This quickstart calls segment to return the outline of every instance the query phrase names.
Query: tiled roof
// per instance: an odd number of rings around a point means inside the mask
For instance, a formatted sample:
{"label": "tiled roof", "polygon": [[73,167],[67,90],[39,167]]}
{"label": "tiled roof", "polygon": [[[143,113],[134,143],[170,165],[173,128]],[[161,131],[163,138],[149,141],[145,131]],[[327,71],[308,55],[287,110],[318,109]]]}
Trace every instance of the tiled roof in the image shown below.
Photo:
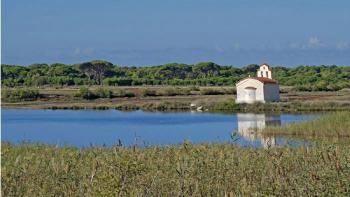
{"label": "tiled roof", "polygon": [[269,83],[272,84],[277,84],[277,81],[264,77],[250,77],[250,79],[255,79],[265,84]]}
{"label": "tiled roof", "polygon": [[237,82],[236,85],[237,85],[248,79],[252,79],[257,80],[265,84],[277,84],[279,83],[275,80],[264,77],[248,77],[246,78],[245,78]]}

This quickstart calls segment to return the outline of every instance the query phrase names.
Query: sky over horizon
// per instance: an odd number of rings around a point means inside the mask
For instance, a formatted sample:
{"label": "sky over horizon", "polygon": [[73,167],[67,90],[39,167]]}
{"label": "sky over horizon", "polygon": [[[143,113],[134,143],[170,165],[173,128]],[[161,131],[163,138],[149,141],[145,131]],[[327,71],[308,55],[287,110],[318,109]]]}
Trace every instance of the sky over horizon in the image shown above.
{"label": "sky over horizon", "polygon": [[127,0],[73,0],[69,1],[55,0],[2,0],[2,36],[1,47],[2,63],[11,64],[28,65],[34,63],[54,63],[59,62],[69,64],[98,59],[106,60],[119,65],[137,66],[156,65],[174,62],[190,64],[205,61],[211,61],[223,65],[243,66],[249,64],[266,62],[272,65],[292,66],[297,65],[350,65],[350,0],[284,0],[175,0],[149,0],[145,1]]}

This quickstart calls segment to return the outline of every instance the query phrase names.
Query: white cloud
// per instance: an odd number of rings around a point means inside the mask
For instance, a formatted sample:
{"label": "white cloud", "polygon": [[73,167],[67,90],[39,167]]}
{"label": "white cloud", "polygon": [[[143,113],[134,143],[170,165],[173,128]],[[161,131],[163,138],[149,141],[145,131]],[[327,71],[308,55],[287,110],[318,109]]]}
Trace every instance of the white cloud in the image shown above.
{"label": "white cloud", "polygon": [[92,48],[83,48],[83,49],[79,47],[78,47],[74,49],[73,54],[74,56],[78,56],[91,55],[94,51],[94,49]]}
{"label": "white cloud", "polygon": [[349,49],[350,49],[350,43],[344,42],[339,42],[336,44],[336,48],[340,50]]}
{"label": "white cloud", "polygon": [[80,55],[81,51],[81,49],[79,48],[75,48],[73,53],[75,56]]}
{"label": "white cloud", "polygon": [[323,42],[316,36],[312,36],[305,42],[292,42],[288,44],[288,47],[292,49],[317,49],[326,47],[327,45]]}
{"label": "white cloud", "polygon": [[233,47],[234,47],[235,50],[240,50],[241,48],[240,44],[239,43],[235,43]]}
{"label": "white cloud", "polygon": [[225,49],[221,47],[217,46],[215,46],[215,51],[220,53],[225,51]]}
{"label": "white cloud", "polygon": [[296,49],[297,49],[301,48],[299,43],[290,43],[289,46],[289,48]]}
{"label": "white cloud", "polygon": [[318,37],[314,36],[312,37],[310,37],[307,43],[306,48],[319,48],[324,46],[324,45],[320,40]]}

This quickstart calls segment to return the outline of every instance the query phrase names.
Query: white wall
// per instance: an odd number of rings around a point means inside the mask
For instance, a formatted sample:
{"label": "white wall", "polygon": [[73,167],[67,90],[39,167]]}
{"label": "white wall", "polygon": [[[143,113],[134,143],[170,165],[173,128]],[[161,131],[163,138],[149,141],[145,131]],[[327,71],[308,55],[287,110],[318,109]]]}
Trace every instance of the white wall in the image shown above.
{"label": "white wall", "polygon": [[[236,85],[237,92],[237,96],[236,103],[244,103],[261,102],[265,102],[264,99],[264,92],[263,83],[255,79],[249,79],[249,78],[243,80]],[[246,101],[245,98],[245,88],[247,88],[248,87],[252,87],[256,88],[256,100],[254,101]]]}

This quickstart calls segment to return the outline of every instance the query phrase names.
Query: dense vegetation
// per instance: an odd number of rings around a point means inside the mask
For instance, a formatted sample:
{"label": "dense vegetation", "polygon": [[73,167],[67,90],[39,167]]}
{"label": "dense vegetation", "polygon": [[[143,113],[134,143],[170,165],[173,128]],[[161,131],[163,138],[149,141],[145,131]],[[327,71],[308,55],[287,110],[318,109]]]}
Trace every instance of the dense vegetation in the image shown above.
{"label": "dense vegetation", "polygon": [[83,87],[79,89],[79,90],[74,96],[89,100],[92,99],[101,98],[105,98],[124,97],[133,97],[136,95],[132,92],[123,90],[124,89],[119,89],[118,91],[114,92],[112,90],[105,88],[98,88],[97,90],[93,91],[92,92],[89,88]]}
{"label": "dense vegetation", "polygon": [[[106,61],[92,61],[80,64],[68,65],[55,63],[51,65],[45,64],[35,64],[27,66],[2,65],[1,70],[2,84],[9,87],[24,86],[42,86],[46,85],[57,86],[88,85],[101,84],[115,86],[157,85],[195,85],[199,86],[222,85],[233,85],[239,80],[250,75],[255,77],[258,65],[254,64],[241,68],[230,66],[221,66],[211,62],[204,62],[192,65],[175,63],[149,67],[126,67],[118,66]],[[325,66],[301,66],[289,68],[283,67],[273,67],[273,72],[274,78],[278,80],[281,85],[295,86],[296,90],[311,91],[334,91],[350,87],[350,67],[344,66]]]}
{"label": "dense vegetation", "polygon": [[346,145],[321,145],[314,147],[257,149],[249,148],[241,148],[235,145],[227,144],[210,144],[194,145],[187,143],[174,146],[141,148],[135,147],[126,148],[118,146],[109,148],[95,147],[83,149],[34,144],[14,145],[2,143],[1,178],[2,196],[223,196],[227,195],[236,196],[348,196],[350,192],[350,148]]}
{"label": "dense vegetation", "polygon": [[264,133],[268,135],[292,135],[296,136],[319,137],[327,137],[346,138],[350,138],[350,112],[337,112],[322,116],[319,118],[311,121],[307,121],[298,123],[293,123],[282,126],[269,127],[265,129]]}
{"label": "dense vegetation", "polygon": [[6,101],[7,100],[14,101],[12,102],[23,101],[28,101],[35,100],[40,97],[39,90],[37,89],[19,88],[17,89],[2,89],[1,94],[1,98]]}

